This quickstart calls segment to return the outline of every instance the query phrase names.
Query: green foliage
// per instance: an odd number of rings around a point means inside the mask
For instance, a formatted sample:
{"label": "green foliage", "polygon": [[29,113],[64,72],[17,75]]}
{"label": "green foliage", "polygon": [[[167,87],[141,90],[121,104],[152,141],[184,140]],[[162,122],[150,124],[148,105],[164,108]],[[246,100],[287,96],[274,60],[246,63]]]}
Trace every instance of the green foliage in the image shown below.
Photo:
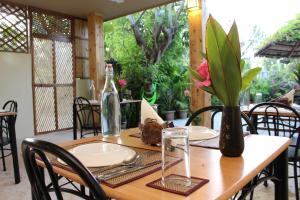
{"label": "green foliage", "polygon": [[298,84],[292,79],[294,79],[293,68],[293,64],[289,64],[287,65],[279,62],[278,60],[274,59],[265,59],[261,66],[264,66],[265,70],[266,71],[255,79],[249,89],[250,93],[251,99],[254,99],[256,93],[262,93],[263,101],[268,101],[276,98],[290,91],[291,89],[296,88]]}
{"label": "green foliage", "polygon": [[241,91],[244,91],[249,88],[250,85],[253,79],[260,73],[261,69],[260,67],[258,67],[250,69],[244,73],[242,80],[242,87]]}
{"label": "green foliage", "polygon": [[300,83],[300,63],[297,63],[294,68],[293,72],[295,76],[295,79],[299,85]]}
{"label": "green foliage", "polygon": [[166,85],[162,85],[159,90],[159,99],[160,109],[162,112],[167,111],[175,110],[176,105],[176,101],[175,96],[176,98],[176,92],[173,87],[170,87],[170,86],[173,83],[169,82],[170,85],[169,85],[168,87],[166,83]]}
{"label": "green foliage", "polygon": [[299,41],[300,39],[300,33],[299,29],[300,25],[300,13],[298,14],[297,14],[295,19],[288,21],[286,25],[280,28],[270,39],[270,40],[277,41],[286,41],[290,42]]}
{"label": "green foliage", "polygon": [[[119,79],[125,79],[127,82],[127,89],[131,90],[134,99],[140,99],[142,89],[145,85],[146,82],[156,82],[159,93],[166,88],[168,89],[172,86],[174,86],[174,94],[179,94],[183,87],[179,85],[184,82],[184,84],[189,81],[187,73],[181,74],[181,69],[189,65],[188,42],[187,19],[186,12],[182,12],[181,16],[178,20],[178,31],[168,49],[162,56],[159,62],[152,65],[149,65],[144,53],[138,45],[132,30],[128,19],[124,17],[104,23],[105,39],[105,57],[107,61],[112,58],[122,65],[122,72]],[[154,9],[150,9],[145,12],[140,20],[139,24],[143,30],[143,38],[145,38],[148,45],[151,46],[153,41],[152,34],[152,29],[155,22],[153,14],[154,14]],[[158,103],[172,105],[174,111],[176,104],[176,100],[179,100],[178,95],[172,95],[175,102],[169,103],[161,95]],[[167,20],[166,15],[162,14],[157,19],[163,22]],[[161,7],[160,12],[170,12],[165,7]],[[141,13],[138,13],[134,15],[136,20]],[[180,82],[178,77],[182,75]],[[167,107],[169,106],[162,105],[162,107]],[[178,80],[180,83],[177,84]]]}
{"label": "green foliage", "polygon": [[279,42],[277,41],[293,42],[300,41],[300,33],[299,29],[300,25],[300,13],[298,13],[295,18],[289,21],[283,26],[278,30],[277,29],[276,33],[264,40],[261,45],[258,46],[261,47],[271,42],[275,41]]}

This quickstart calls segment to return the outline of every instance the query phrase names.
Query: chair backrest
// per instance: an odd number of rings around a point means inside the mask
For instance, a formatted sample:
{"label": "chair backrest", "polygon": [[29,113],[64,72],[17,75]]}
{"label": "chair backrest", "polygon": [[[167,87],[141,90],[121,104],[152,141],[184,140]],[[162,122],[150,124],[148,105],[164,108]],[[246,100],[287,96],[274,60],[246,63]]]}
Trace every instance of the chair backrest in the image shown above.
{"label": "chair backrest", "polygon": [[[49,174],[51,183],[53,188],[50,190],[55,192],[56,199],[63,200],[62,192],[70,193],[85,199],[94,199],[101,200],[108,199],[105,194],[98,182],[93,176],[87,168],[76,158],[67,151],[60,147],[52,143],[45,141],[35,139],[27,138],[22,143],[22,153],[23,159],[28,177],[36,200],[51,200],[49,193],[49,189],[46,185],[44,180],[45,180],[38,164],[37,163],[37,159],[45,164],[45,168]],[[58,182],[58,178],[54,172],[53,167],[51,163],[47,157],[45,153],[48,153],[60,159],[65,163],[84,181],[85,185],[89,188],[90,194],[92,194],[94,198],[90,198],[81,192],[76,190],[72,190],[69,188],[63,188],[59,186]]]}
{"label": "chair backrest", "polygon": [[293,108],[285,104],[280,103],[276,102],[266,102],[255,105],[249,112],[248,115],[249,116],[251,120],[258,120],[254,123],[258,126],[261,124],[268,127],[265,128],[263,127],[255,127],[263,130],[267,130],[268,134],[277,136],[281,134],[281,136],[288,136],[297,130],[300,125],[300,116],[298,112]]}
{"label": "chair backrest", "polygon": [[290,148],[296,148],[294,157],[298,157],[298,152],[300,141],[299,132],[300,134],[300,116],[298,112],[293,108],[285,104],[280,103],[276,102],[266,102],[255,105],[249,112],[248,115],[250,119],[254,122],[258,134],[267,134],[271,136],[283,136],[291,138],[293,142],[290,146]]}
{"label": "chair backrest", "polygon": [[[16,112],[17,114],[18,110],[18,106],[17,102],[13,100],[11,100],[7,101],[3,106],[2,109],[12,112]],[[16,114],[14,119],[15,119],[16,122],[17,115]]]}
{"label": "chair backrest", "polygon": [[[188,120],[185,125],[188,126],[200,115],[206,112],[210,112],[211,116],[211,128],[214,129],[215,127],[215,123],[216,117],[218,113],[222,113],[224,106],[219,105],[217,106],[210,106],[201,108],[194,112]],[[243,126],[247,126],[251,134],[256,134],[256,131],[252,123],[248,117],[247,115],[242,112],[241,111],[241,116],[245,123],[241,125]],[[221,121],[221,118],[220,119]]]}
{"label": "chair backrest", "polygon": [[90,126],[88,125],[92,123],[92,125],[94,128],[95,135],[97,132],[96,127],[94,123],[95,123],[94,114],[95,111],[89,101],[89,100],[83,97],[76,97],[74,100],[74,105],[76,105],[76,115],[81,127],[82,128],[84,129]]}
{"label": "chair backrest", "polygon": [[[1,119],[0,117],[0,143],[3,143],[4,137],[7,138],[7,142],[9,140],[8,127],[8,122],[6,117],[2,117]],[[18,110],[17,106],[17,102],[13,100],[9,100],[3,105],[2,109],[7,110],[5,111],[16,112],[16,114]],[[13,119],[15,124],[17,116],[18,115],[14,115],[14,117]]]}

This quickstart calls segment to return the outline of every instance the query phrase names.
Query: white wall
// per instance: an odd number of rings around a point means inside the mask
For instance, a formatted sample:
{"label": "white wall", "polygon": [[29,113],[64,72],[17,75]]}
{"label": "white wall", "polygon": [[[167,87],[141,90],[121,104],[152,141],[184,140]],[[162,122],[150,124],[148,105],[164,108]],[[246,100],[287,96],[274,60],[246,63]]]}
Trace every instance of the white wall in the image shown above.
{"label": "white wall", "polygon": [[12,99],[17,101],[18,105],[18,115],[16,123],[16,132],[17,138],[22,138],[34,136],[33,115],[32,89],[31,68],[31,54],[13,53],[6,53],[0,52],[0,107],[2,108],[3,104],[8,100]]}

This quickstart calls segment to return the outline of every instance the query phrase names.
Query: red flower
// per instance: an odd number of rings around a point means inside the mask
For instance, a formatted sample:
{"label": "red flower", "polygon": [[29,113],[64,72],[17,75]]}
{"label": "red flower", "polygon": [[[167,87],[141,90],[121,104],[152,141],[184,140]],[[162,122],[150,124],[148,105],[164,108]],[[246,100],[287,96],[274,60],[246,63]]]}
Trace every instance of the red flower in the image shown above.
{"label": "red flower", "polygon": [[198,75],[203,79],[205,80],[201,81],[197,81],[199,80],[195,81],[195,83],[197,88],[202,87],[207,87],[211,85],[211,81],[209,71],[209,66],[206,60],[204,61],[198,66],[196,72],[197,70]]}
{"label": "red flower", "polygon": [[123,88],[127,85],[127,81],[123,79],[119,79],[121,80],[118,80],[118,83],[121,88]]}

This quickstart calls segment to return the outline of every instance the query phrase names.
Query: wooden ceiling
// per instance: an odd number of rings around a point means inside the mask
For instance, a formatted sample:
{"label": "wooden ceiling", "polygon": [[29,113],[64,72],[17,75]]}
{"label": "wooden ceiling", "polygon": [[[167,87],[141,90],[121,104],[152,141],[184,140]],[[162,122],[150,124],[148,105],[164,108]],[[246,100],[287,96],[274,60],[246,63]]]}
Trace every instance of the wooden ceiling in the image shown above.
{"label": "wooden ceiling", "polygon": [[10,0],[7,2],[11,2],[35,7],[39,8],[58,12],[82,18],[86,18],[87,15],[92,12],[96,12],[102,14],[105,21],[109,20],[130,14],[143,10],[174,2],[179,0]]}

